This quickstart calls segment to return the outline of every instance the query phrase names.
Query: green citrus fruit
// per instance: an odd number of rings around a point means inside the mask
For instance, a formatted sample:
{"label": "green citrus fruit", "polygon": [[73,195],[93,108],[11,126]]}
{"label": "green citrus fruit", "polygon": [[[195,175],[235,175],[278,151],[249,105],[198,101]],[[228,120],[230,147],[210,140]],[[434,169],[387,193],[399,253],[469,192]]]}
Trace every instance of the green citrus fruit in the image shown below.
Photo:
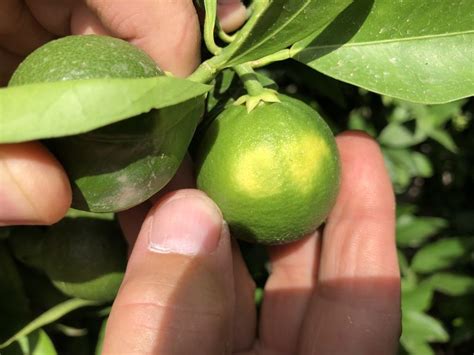
{"label": "green citrus fruit", "polygon": [[315,230],[326,218],[335,201],[338,192],[340,170],[338,150],[332,132],[317,112],[302,102],[280,94],[281,103],[263,103],[249,113],[244,106],[228,106],[208,128],[199,146],[197,163],[198,167],[197,186],[207,193],[220,207],[233,235],[244,240],[265,244],[279,244],[294,241]]}
{"label": "green citrus fruit", "polygon": [[[146,200],[166,185],[175,173],[186,152],[202,112],[203,107],[196,107],[195,102],[188,101],[184,103],[159,110],[155,110],[84,134],[45,141],[46,145],[58,158],[64,167],[72,183],[73,193],[73,208],[97,212],[114,212],[130,208]],[[10,86],[34,83],[68,80],[111,78],[137,78],[163,75],[152,59],[143,51],[125,41],[105,36],[86,35],[82,36],[69,36],[47,43],[28,56],[15,72],[10,81]]]}
{"label": "green citrus fruit", "polygon": [[68,296],[91,300],[104,302],[113,300],[120,286],[123,277],[126,264],[126,244],[123,238],[119,238],[120,232],[115,223],[110,221],[87,218],[65,218],[57,224],[44,230],[40,229],[23,228],[16,230],[10,239],[10,244],[16,258],[26,264],[44,273],[51,281],[54,286]]}

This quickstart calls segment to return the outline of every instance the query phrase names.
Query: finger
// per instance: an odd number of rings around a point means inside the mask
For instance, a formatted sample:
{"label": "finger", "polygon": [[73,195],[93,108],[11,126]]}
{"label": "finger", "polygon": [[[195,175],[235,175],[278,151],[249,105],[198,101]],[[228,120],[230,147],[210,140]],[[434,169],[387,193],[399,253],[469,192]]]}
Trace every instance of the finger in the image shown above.
{"label": "finger", "polygon": [[87,4],[97,15],[106,29],[116,36],[130,41],[145,50],[158,64],[164,70],[169,71],[178,76],[187,76],[196,68],[199,63],[200,38],[199,23],[192,0],[169,1],[157,0],[116,1],[102,0],[86,0]]}
{"label": "finger", "polygon": [[318,286],[306,319],[301,350],[301,354],[336,354],[350,352],[354,354],[393,354],[397,348],[400,325],[400,303],[399,274],[397,262],[395,242],[395,204],[391,183],[385,168],[383,157],[376,142],[364,134],[358,133],[345,133],[337,138],[342,164],[341,189],[324,231]]}
{"label": "finger", "polygon": [[247,18],[247,10],[244,4],[239,0],[218,0],[218,14],[220,25],[224,31],[228,32],[232,32],[240,28]]}
{"label": "finger", "polygon": [[[254,300],[255,284],[247,268],[240,252],[239,245],[232,239],[232,255],[234,275],[235,303],[235,313],[233,330],[233,351],[244,351],[250,349],[254,342],[256,335],[256,310]],[[129,251],[132,249],[144,220],[151,207],[150,202],[146,202],[127,211],[119,213],[119,221],[125,236],[129,244]],[[191,188],[195,186],[191,159],[187,155],[176,174],[167,186],[160,191],[157,195],[152,198],[155,203],[167,193],[180,189]]]}
{"label": "finger", "polygon": [[233,238],[232,243],[232,255],[234,275],[235,303],[235,313],[233,329],[233,346],[232,348],[235,353],[247,351],[253,347],[256,337],[257,317],[255,303],[255,291],[256,285],[249,272],[240,251],[238,243]]}
{"label": "finger", "polygon": [[89,34],[112,36],[111,32],[105,28],[102,22],[99,18],[86,4],[81,2],[74,9],[71,19],[71,30],[72,34],[77,35],[91,35]]}
{"label": "finger", "polygon": [[48,32],[37,22],[24,2],[19,0],[2,0],[0,3],[0,46],[8,51],[17,55],[26,55],[41,45],[54,38],[52,34]]}
{"label": "finger", "polygon": [[64,216],[71,202],[71,189],[66,175],[57,161],[40,143],[23,143],[21,144],[12,144],[0,145],[0,226],[11,225],[51,224],[56,222]]}
{"label": "finger", "polygon": [[269,252],[271,263],[271,274],[265,286],[264,300],[262,306],[260,325],[260,347],[265,352],[279,354],[296,354],[298,345],[299,335],[304,317],[315,285],[319,252],[319,231],[293,244],[270,247]]}
{"label": "finger", "polygon": [[229,352],[232,339],[232,322],[234,299],[230,238],[219,211],[213,202],[201,192],[194,190],[182,190],[163,197],[149,214],[142,228],[129,261],[123,284],[114,303],[108,323],[104,345],[104,353],[116,354],[121,353],[192,354],[220,354]]}
{"label": "finger", "polygon": [[35,18],[41,25],[45,29],[49,32],[57,36],[65,36],[71,34],[70,23],[73,10],[77,5],[81,4],[81,1],[73,0],[43,0],[39,1],[35,0],[25,0],[26,3],[29,9]]}

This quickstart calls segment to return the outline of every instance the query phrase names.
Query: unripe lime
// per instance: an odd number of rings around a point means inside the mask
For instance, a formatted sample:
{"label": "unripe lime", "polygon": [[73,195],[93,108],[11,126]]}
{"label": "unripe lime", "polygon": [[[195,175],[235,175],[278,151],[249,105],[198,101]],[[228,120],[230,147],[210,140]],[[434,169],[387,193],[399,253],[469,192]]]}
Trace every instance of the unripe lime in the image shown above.
{"label": "unripe lime", "polygon": [[10,244],[16,258],[22,262],[42,272],[50,279],[54,286],[66,295],[89,300],[105,302],[113,300],[120,286],[124,274],[126,263],[126,244],[123,238],[120,238],[120,231],[114,222],[88,218],[67,218],[46,229],[20,228],[15,231],[10,239]]}
{"label": "unripe lime", "polygon": [[319,114],[303,102],[281,95],[281,103],[263,103],[249,113],[244,106],[228,106],[209,127],[199,146],[197,162],[198,166],[197,185],[211,197],[220,207],[233,235],[244,240],[266,244],[279,244],[294,241],[313,231],[323,223],[334,203],[338,192],[340,171],[339,155],[333,134]]}
{"label": "unripe lime", "polygon": [[[188,109],[188,102],[160,110],[156,110],[80,135],[50,140],[45,142],[63,165],[72,183],[73,193],[73,207],[96,212],[114,212],[127,209],[146,200],[166,185],[175,173],[186,152],[201,114],[200,108]],[[9,84],[10,86],[34,83],[81,79],[122,78],[142,78],[163,75],[152,59],[143,51],[125,41],[107,36],[83,35],[85,36],[69,36],[47,43],[28,56],[15,72]],[[183,112],[193,113],[183,120]]]}

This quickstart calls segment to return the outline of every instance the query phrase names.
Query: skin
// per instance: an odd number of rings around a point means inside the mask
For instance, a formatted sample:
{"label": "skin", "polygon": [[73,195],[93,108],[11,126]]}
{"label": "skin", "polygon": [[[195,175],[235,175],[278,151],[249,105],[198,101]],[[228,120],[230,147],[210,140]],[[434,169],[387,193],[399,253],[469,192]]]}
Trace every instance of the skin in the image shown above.
{"label": "skin", "polygon": [[[125,278],[110,315],[104,345],[104,353],[209,354],[385,354],[396,353],[400,328],[400,283],[395,244],[395,203],[390,181],[377,143],[363,133],[347,132],[336,137],[342,161],[342,180],[340,194],[324,228],[295,243],[268,248],[272,271],[265,288],[264,302],[258,320],[253,299],[254,285],[235,242],[231,238],[217,206],[203,193],[195,190],[190,160],[185,161],[176,178],[155,198],[119,216],[124,233],[130,244],[130,256]],[[199,63],[199,31],[198,18],[191,1],[145,0],[126,1],[122,0],[49,0],[39,1],[1,0],[0,8],[0,79],[4,85],[20,59],[40,45],[56,37],[74,33],[103,33],[126,39],[147,51],[162,68],[183,77],[191,73]],[[37,142],[0,146],[0,225],[51,224],[62,218],[70,204],[71,194],[67,177],[55,158]],[[245,10],[238,0],[220,2],[219,15],[225,30],[235,29],[244,20]]]}

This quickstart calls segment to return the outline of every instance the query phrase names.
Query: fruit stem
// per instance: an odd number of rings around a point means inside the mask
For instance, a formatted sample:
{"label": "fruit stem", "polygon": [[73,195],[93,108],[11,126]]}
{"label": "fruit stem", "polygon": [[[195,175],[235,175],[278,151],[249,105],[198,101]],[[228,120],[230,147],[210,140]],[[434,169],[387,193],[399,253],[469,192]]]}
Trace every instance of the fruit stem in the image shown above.
{"label": "fruit stem", "polygon": [[[251,15],[242,29],[237,32],[231,44],[226,47],[221,49],[218,54],[204,62],[187,78],[189,80],[206,84],[212,81],[222,68],[233,66],[227,62],[232,60],[235,53],[241,46],[252,32],[253,28],[263,15],[270,4],[270,0],[260,0],[256,2],[253,2],[251,8],[252,10]],[[205,39],[206,45],[210,45],[215,44],[213,34],[216,19],[214,15],[214,20],[207,21],[207,31],[205,34]],[[210,16],[206,10],[206,16]],[[212,48],[209,49],[212,53]],[[206,0],[210,2],[212,0]]]}
{"label": "fruit stem", "polygon": [[204,36],[204,40],[207,47],[210,52],[215,55],[219,55],[223,49],[215,43],[214,33],[216,24],[217,12],[217,0],[204,0],[205,8],[205,13]]}
{"label": "fruit stem", "polygon": [[231,35],[227,34],[219,25],[218,30],[218,35],[221,40],[227,43],[232,43],[236,37],[236,34]]}
{"label": "fruit stem", "polygon": [[249,64],[245,63],[246,64],[241,64],[234,67],[233,68],[243,82],[245,88],[250,96],[258,96],[263,93],[264,89],[262,85],[257,78],[256,74],[252,68]]}
{"label": "fruit stem", "polygon": [[286,60],[290,58],[291,58],[290,51],[289,49],[285,49],[280,51],[250,62],[249,63],[252,68],[259,68],[265,66],[274,62]]}
{"label": "fruit stem", "polygon": [[218,73],[220,69],[223,65],[225,63],[225,59],[221,56],[215,56],[202,63],[191,75],[186,78],[192,81],[201,83],[206,84],[212,81]]}

